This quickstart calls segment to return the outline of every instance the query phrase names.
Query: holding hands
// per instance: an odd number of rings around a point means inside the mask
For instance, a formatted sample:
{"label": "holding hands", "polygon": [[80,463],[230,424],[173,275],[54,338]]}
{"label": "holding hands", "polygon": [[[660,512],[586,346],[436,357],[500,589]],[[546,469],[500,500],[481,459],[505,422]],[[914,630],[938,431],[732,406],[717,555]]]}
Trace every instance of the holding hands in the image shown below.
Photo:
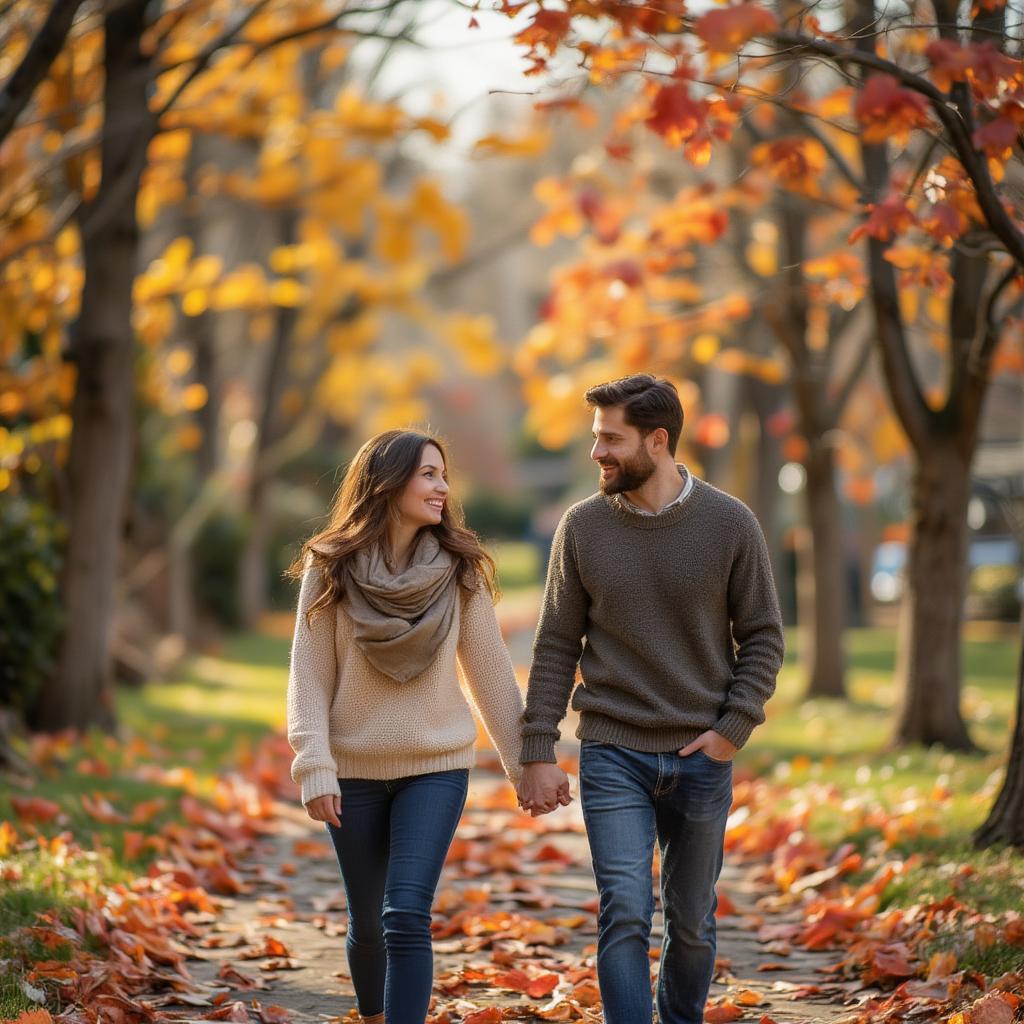
{"label": "holding hands", "polygon": [[524,764],[522,776],[517,792],[520,807],[534,817],[551,812],[558,806],[566,806],[572,801],[568,777],[564,771],[555,764],[544,762],[530,762]]}

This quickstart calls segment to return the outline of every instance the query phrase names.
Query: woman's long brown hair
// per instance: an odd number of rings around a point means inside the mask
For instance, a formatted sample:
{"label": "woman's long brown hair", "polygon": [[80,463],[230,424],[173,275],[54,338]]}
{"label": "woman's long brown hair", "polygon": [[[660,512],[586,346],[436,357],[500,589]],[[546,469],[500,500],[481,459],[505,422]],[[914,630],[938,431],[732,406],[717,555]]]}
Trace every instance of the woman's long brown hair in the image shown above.
{"label": "woman's long brown hair", "polygon": [[[307,626],[312,615],[339,602],[345,594],[345,563],[356,551],[375,544],[386,547],[388,526],[398,515],[398,502],[406,485],[419,468],[424,448],[432,444],[440,452],[445,468],[449,465],[445,447],[439,439],[425,432],[406,430],[389,430],[376,435],[364,443],[351,462],[334,501],[328,526],[305,542],[300,555],[285,572],[288,577],[300,579],[307,570],[319,573],[326,588],[307,612]],[[439,524],[425,526],[455,558],[457,582],[467,591],[475,589],[482,580],[493,597],[496,593],[495,564],[475,533],[465,527],[461,508],[448,495]]]}

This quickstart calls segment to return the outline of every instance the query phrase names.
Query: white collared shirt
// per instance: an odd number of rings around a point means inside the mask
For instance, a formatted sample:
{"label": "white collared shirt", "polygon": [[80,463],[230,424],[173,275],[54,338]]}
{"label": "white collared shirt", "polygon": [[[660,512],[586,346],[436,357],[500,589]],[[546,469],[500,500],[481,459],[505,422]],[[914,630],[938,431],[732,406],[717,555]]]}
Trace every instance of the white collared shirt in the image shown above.
{"label": "white collared shirt", "polygon": [[693,488],[693,478],[684,465],[678,465],[679,472],[684,481],[682,488],[678,496],[657,512],[652,512],[639,507],[625,497],[624,493],[620,493],[615,496],[628,511],[645,516],[653,516],[662,514],[680,504],[688,497]]}

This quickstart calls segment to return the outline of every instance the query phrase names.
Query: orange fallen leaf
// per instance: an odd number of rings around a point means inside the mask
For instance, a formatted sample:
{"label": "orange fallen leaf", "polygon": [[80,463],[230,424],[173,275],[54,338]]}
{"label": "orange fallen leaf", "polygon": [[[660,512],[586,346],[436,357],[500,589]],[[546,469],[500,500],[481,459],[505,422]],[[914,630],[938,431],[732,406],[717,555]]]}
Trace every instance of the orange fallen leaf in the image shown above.
{"label": "orange fallen leaf", "polygon": [[541,998],[549,995],[558,986],[560,979],[556,974],[546,974],[530,981],[526,989],[526,994],[532,998]]}
{"label": "orange fallen leaf", "polygon": [[463,1018],[463,1024],[501,1024],[502,1016],[500,1010],[494,1007],[489,1008],[473,1013]]}
{"label": "orange fallen leaf", "polygon": [[61,809],[57,803],[40,797],[25,798],[16,796],[11,796],[11,804],[15,812],[22,821],[31,821],[46,822],[50,821],[60,813]]}
{"label": "orange fallen leaf", "polygon": [[744,1015],[743,1009],[733,1003],[727,1001],[718,1006],[710,1007],[706,1007],[704,1017],[706,1024],[726,1024],[729,1022],[741,1019]]}

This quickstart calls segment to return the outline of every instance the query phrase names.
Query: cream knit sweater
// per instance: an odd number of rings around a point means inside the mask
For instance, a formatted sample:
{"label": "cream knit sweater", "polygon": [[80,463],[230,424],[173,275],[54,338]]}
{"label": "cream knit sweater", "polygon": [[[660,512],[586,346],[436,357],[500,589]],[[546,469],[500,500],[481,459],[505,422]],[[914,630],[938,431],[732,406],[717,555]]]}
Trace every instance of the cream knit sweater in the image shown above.
{"label": "cream knit sweater", "polygon": [[522,770],[519,762],[522,698],[489,594],[484,588],[468,594],[460,588],[452,629],[428,668],[403,684],[383,674],[367,660],[353,639],[353,624],[342,603],[316,613],[307,627],[306,612],[323,590],[319,575],[307,571],[302,580],[291,654],[287,699],[287,729],[289,742],[295,753],[290,776],[300,785],[303,804],[319,796],[339,794],[338,778],[388,779],[473,766],[476,729],[472,713],[460,685],[457,664],[510,779],[517,784]]}

